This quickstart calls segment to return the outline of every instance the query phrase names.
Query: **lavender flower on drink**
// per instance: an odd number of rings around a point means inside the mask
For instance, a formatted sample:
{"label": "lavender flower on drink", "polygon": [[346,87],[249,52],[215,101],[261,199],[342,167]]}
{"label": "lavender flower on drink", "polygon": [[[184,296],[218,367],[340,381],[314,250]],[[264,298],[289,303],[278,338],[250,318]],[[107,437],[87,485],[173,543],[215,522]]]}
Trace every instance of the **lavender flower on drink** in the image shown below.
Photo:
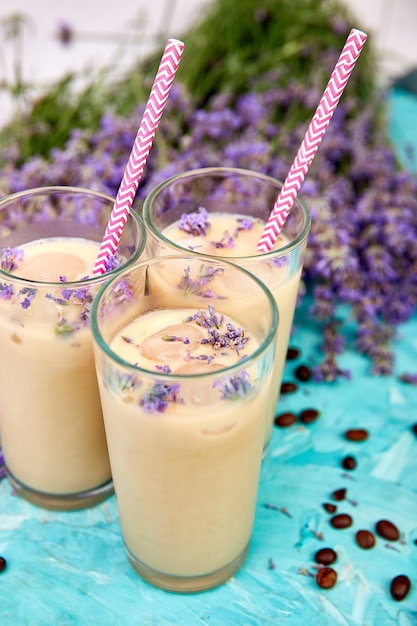
{"label": "lavender flower on drink", "polygon": [[11,248],[3,248],[0,252],[0,263],[1,269],[8,272],[12,272],[16,270],[19,266],[19,262],[23,260],[24,256],[24,252],[23,249],[17,247]]}
{"label": "lavender flower on drink", "polygon": [[170,403],[183,403],[182,399],[178,397],[180,386],[178,383],[170,384],[158,382],[153,385],[149,391],[145,392],[139,402],[139,406],[141,406],[146,413],[156,413],[154,412],[164,413]]}
{"label": "lavender flower on drink", "polygon": [[210,288],[204,289],[209,282],[212,281],[215,276],[223,272],[223,268],[202,265],[198,275],[194,279],[190,277],[190,267],[185,268],[184,273],[177,287],[186,293],[194,293],[206,298],[215,298],[217,297]]}
{"label": "lavender flower on drink", "polygon": [[221,392],[221,399],[226,400],[236,400],[244,396],[249,393],[252,387],[249,381],[249,374],[245,371],[242,372],[234,376],[227,377],[220,380],[216,380],[213,384],[213,387],[219,388]]}
{"label": "lavender flower on drink", "polygon": [[205,208],[199,206],[198,211],[187,214],[186,213],[182,214],[179,225],[180,229],[194,236],[204,236],[210,226],[210,223],[208,219],[208,213]]}

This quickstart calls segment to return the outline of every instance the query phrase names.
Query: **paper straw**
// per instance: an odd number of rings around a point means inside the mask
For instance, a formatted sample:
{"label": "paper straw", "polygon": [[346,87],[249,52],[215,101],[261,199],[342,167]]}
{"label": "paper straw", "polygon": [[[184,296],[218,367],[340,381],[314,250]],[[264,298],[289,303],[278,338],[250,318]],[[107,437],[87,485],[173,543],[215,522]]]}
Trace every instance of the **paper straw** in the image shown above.
{"label": "paper straw", "polygon": [[184,49],[184,43],[175,39],[168,39],[149,97],[129,158],[107,226],[101,244],[98,256],[92,274],[103,274],[106,270],[106,262],[116,251],[136,193],[151,147],[159,123]]}
{"label": "paper straw", "polygon": [[293,204],[311,164],[349,78],[367,38],[366,33],[352,28],[314,115],[312,119],[293,163],[285,180],[257,246],[258,251],[264,253],[272,249]]}

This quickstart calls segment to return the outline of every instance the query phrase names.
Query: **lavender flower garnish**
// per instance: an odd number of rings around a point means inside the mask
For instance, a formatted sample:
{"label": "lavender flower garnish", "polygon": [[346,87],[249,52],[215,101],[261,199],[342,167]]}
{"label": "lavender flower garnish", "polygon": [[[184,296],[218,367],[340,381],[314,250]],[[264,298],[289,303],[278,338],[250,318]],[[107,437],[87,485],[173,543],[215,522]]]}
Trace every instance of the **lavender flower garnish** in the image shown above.
{"label": "lavender flower garnish", "polygon": [[179,225],[180,229],[194,236],[201,236],[205,235],[210,225],[208,218],[208,213],[205,208],[199,206],[197,212],[193,212],[188,214],[182,214]]}
{"label": "lavender flower garnish", "polygon": [[208,305],[208,312],[204,311],[197,311],[189,318],[185,321],[195,321],[198,325],[208,329],[212,328],[219,329],[223,323],[224,317],[222,314],[220,317],[216,314],[215,309],[212,305]]}
{"label": "lavender flower garnish", "polygon": [[63,317],[59,319],[59,320],[55,328],[55,333],[59,336],[66,336],[71,335],[80,328],[80,325],[75,322],[66,320],[67,319]]}
{"label": "lavender flower garnish", "polygon": [[145,392],[139,402],[139,406],[141,406],[146,413],[156,413],[154,412],[163,413],[167,408],[169,403],[182,403],[182,400],[178,396],[180,389],[180,385],[176,383],[172,385],[165,383],[156,382],[148,392]]}
{"label": "lavender flower garnish", "polygon": [[197,278],[193,279],[190,276],[190,267],[185,268],[184,273],[177,287],[187,293],[195,293],[206,298],[215,298],[216,296],[210,288],[204,289],[205,286],[218,274],[224,272],[223,268],[202,265]]}
{"label": "lavender flower garnish", "polygon": [[243,397],[250,391],[252,387],[249,381],[249,375],[246,371],[242,371],[241,373],[224,379],[215,381],[212,387],[218,387],[221,392],[221,399],[226,400],[236,400]]}
{"label": "lavender flower garnish", "polygon": [[5,271],[12,272],[16,270],[19,266],[19,262],[23,260],[24,256],[24,252],[23,249],[17,247],[11,248],[7,247],[0,250],[0,264],[1,268]]}
{"label": "lavender flower garnish", "polygon": [[4,283],[0,283],[0,298],[4,299],[5,300],[10,300],[12,297],[14,292],[13,291],[13,287],[9,284]]}

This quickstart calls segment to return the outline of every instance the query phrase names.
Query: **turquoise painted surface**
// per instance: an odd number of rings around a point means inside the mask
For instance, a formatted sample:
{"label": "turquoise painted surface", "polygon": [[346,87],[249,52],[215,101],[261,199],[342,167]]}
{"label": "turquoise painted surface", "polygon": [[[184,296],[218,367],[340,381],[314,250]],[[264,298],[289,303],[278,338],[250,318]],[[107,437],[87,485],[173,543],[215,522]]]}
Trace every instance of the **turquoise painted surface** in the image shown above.
{"label": "turquoise painted surface", "polygon": [[416,94],[404,89],[400,87],[395,87],[388,93],[388,134],[395,147],[399,159],[403,167],[416,173],[417,169],[417,99]]}
{"label": "turquoise painted surface", "polygon": [[[397,375],[417,370],[417,317],[401,327],[395,343],[396,367],[393,377],[379,378],[368,376],[369,362],[354,352],[350,327],[346,333],[350,345],[340,364],[352,371],[352,380],[330,384],[300,383],[298,392],[281,398],[279,411],[313,407],[321,410],[320,420],[307,426],[297,424],[285,430],[275,428],[268,453],[263,463],[252,546],[246,564],[233,579],[218,589],[188,597],[164,592],[143,582],[129,566],[123,553],[114,497],[90,510],[70,513],[50,512],[35,507],[14,496],[6,480],[0,481],[0,553],[8,560],[8,567],[0,576],[0,623],[15,626],[123,625],[158,626],[253,626],[284,623],[291,626],[378,625],[410,626],[417,623],[417,469],[417,439],[409,427],[417,420],[417,387],[402,383]],[[293,344],[303,350],[300,360],[287,363],[285,380],[294,380],[293,369],[301,362],[312,365],[319,359],[320,329],[310,320],[306,303],[297,312]],[[319,590],[313,577],[301,573],[303,569],[312,572],[314,551],[327,545],[337,551],[338,584],[331,590]],[[361,528],[371,529],[381,517],[395,521],[405,538],[389,549],[380,537],[372,550],[364,551],[355,544],[355,532]],[[349,501],[339,503],[338,511],[352,514],[355,524],[347,530],[334,530],[322,506],[335,488],[347,487]],[[391,599],[388,585],[396,574],[408,574],[414,587],[401,604]],[[341,434],[348,428],[357,426],[369,428],[371,438],[361,443],[348,443]],[[359,468],[348,474],[339,465],[344,455],[354,452]]]}

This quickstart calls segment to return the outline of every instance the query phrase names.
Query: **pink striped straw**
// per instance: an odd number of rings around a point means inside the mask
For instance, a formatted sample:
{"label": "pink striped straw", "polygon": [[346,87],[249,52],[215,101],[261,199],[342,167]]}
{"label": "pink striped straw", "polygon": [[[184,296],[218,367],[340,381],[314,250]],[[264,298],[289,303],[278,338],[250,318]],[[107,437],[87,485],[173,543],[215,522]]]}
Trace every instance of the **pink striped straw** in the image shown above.
{"label": "pink striped straw", "polygon": [[299,191],[323,137],[345,87],[367,38],[366,33],[352,28],[314,115],[312,119],[293,163],[285,180],[257,246],[257,250],[262,253],[270,251],[273,247]]}
{"label": "pink striped straw", "polygon": [[130,155],[106,229],[101,244],[98,256],[92,274],[103,274],[106,270],[106,262],[116,251],[135,196],[153,141],[159,123],[184,49],[184,43],[175,39],[168,39],[149,97]]}

